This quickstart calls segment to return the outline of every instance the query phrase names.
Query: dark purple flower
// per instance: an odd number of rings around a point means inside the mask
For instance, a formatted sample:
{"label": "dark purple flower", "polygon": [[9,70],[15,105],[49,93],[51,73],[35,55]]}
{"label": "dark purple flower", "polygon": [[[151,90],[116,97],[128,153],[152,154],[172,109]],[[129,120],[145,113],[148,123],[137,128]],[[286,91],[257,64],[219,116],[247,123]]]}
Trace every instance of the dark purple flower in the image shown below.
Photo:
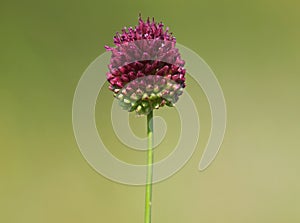
{"label": "dark purple flower", "polygon": [[165,105],[172,106],[177,101],[179,96],[182,94],[182,90],[185,86],[185,75],[186,71],[184,67],[185,62],[181,58],[178,49],[175,48],[176,40],[168,30],[167,27],[164,31],[162,23],[157,23],[153,20],[144,21],[139,16],[139,24],[134,28],[123,29],[121,34],[117,33],[114,39],[115,48],[105,46],[106,49],[112,53],[109,66],[109,71],[107,74],[107,79],[110,84],[109,89],[113,91],[115,97],[119,100],[122,107],[129,111],[135,111],[139,114],[148,114],[151,110],[156,109]]}

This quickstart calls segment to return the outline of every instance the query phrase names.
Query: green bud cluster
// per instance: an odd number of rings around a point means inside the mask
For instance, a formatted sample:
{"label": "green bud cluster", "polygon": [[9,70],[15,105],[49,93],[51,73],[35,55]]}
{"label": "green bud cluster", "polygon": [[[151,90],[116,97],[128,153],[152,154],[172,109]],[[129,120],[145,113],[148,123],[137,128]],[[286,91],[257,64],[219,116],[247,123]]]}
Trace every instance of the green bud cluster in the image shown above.
{"label": "green bud cluster", "polygon": [[136,79],[130,82],[123,88],[114,94],[115,98],[119,101],[119,105],[125,110],[130,112],[135,111],[137,115],[146,115],[153,110],[162,107],[166,105],[172,107],[177,101],[179,96],[183,93],[183,89],[181,85],[171,80],[161,76],[148,75],[144,77]]}

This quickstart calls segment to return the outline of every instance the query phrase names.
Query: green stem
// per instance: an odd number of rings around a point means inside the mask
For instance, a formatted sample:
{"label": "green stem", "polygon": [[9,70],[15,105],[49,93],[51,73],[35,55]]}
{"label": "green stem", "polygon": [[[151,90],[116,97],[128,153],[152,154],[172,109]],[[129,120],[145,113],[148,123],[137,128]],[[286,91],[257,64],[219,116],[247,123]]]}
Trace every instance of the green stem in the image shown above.
{"label": "green stem", "polygon": [[147,133],[148,141],[147,160],[147,174],[146,189],[145,208],[145,223],[151,223],[151,216],[152,196],[152,186],[153,166],[153,119],[153,111],[151,111],[147,116]]}

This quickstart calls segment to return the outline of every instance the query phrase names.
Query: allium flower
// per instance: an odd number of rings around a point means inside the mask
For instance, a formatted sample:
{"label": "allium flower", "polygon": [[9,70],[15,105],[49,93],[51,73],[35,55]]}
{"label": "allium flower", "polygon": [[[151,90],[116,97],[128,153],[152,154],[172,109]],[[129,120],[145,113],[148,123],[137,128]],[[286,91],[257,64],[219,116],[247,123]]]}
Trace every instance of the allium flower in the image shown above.
{"label": "allium flower", "polygon": [[185,75],[186,71],[184,67],[185,62],[181,58],[178,49],[175,47],[176,41],[166,27],[165,31],[162,23],[156,23],[153,19],[150,23],[150,19],[143,21],[140,15],[138,26],[123,29],[121,34],[117,33],[114,39],[115,47],[111,47],[105,46],[106,49],[112,53],[109,66],[109,71],[107,74],[107,79],[110,84],[109,89],[113,91],[115,97],[119,100],[119,104],[127,111],[135,111],[139,115],[147,115],[147,135],[148,139],[146,188],[145,205],[145,223],[151,223],[152,192],[153,160],[153,110],[165,106],[173,106],[177,101],[182,93],[185,86]]}
{"label": "allium flower", "polygon": [[110,84],[109,89],[113,91],[116,98],[120,101],[120,105],[125,109],[129,111],[135,111],[140,115],[146,115],[151,111],[165,105],[172,107],[182,93],[185,86],[185,75],[184,62],[181,58],[177,48],[175,48],[176,40],[168,30],[168,28],[164,29],[163,23],[157,23],[153,20],[143,21],[140,15],[138,27],[123,29],[121,34],[117,33],[114,39],[115,48],[104,46],[107,50],[112,52],[107,79]]}

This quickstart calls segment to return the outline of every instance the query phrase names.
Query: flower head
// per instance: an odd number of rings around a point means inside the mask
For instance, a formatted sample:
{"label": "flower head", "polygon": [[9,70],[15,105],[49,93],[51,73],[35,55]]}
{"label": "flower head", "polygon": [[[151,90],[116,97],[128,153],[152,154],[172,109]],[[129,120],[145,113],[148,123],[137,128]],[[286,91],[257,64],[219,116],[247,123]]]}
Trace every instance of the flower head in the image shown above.
{"label": "flower head", "polygon": [[112,53],[109,66],[109,71],[107,74],[107,79],[110,84],[109,89],[113,91],[116,98],[120,101],[120,105],[125,109],[129,111],[136,111],[138,115],[147,114],[152,110],[166,105],[173,106],[180,96],[185,85],[185,71],[184,66],[185,62],[181,58],[178,49],[175,48],[176,38],[169,32],[167,27],[164,31],[164,25],[149,19],[144,22],[140,16],[138,25],[134,28],[123,29],[121,34],[117,33],[114,39],[115,48],[105,46],[106,49]]}

